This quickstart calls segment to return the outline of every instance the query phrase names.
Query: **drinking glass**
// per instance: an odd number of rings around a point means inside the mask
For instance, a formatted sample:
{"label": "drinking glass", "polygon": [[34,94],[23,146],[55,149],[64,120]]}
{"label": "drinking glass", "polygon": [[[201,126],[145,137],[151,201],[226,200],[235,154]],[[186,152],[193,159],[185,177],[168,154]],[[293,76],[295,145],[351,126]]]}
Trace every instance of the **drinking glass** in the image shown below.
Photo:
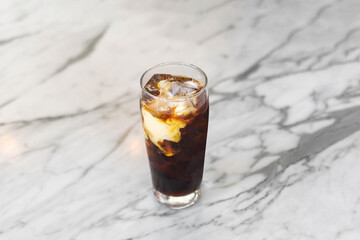
{"label": "drinking glass", "polygon": [[[155,195],[158,201],[172,208],[177,209],[183,208],[193,204],[198,200],[200,192],[199,190],[203,175],[203,173],[208,124],[209,108],[207,85],[207,76],[201,69],[191,64],[183,63],[162,63],[147,70],[141,77],[141,87],[140,104],[142,120],[145,136],[145,140]],[[151,88],[147,87],[148,82],[152,79],[156,79],[157,83]],[[161,89],[160,85],[169,87],[169,89]],[[195,91],[191,90],[191,86],[197,87]],[[166,92],[162,95],[158,92]]]}

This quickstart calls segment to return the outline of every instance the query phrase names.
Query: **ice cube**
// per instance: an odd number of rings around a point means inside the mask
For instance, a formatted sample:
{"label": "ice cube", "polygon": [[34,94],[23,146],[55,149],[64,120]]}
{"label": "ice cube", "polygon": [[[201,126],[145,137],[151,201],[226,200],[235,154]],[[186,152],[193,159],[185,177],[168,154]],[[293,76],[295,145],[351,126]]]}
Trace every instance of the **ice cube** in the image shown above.
{"label": "ice cube", "polygon": [[200,91],[200,86],[196,85],[196,83],[192,81],[188,81],[184,82],[173,82],[171,89],[172,94],[176,96],[188,96],[192,95],[198,91],[199,89]]}
{"label": "ice cube", "polygon": [[185,101],[187,102],[178,103],[176,104],[174,112],[176,116],[181,117],[185,117],[196,112],[196,109],[193,107],[191,102],[189,101]]}
{"label": "ice cube", "polygon": [[162,80],[158,82],[157,87],[158,88],[160,92],[160,96],[167,98],[171,98],[175,96],[173,95],[171,89],[172,83],[171,79],[166,79],[168,80]]}
{"label": "ice cube", "polygon": [[160,93],[159,89],[155,88],[157,87],[151,84],[146,84],[144,88],[151,94],[156,96],[160,94]]}
{"label": "ice cube", "polygon": [[178,96],[190,96],[198,92],[202,87],[200,83],[196,80],[191,78],[178,76],[174,76],[166,74],[155,74],[148,82],[145,87],[146,90],[154,95],[166,98],[172,99]]}

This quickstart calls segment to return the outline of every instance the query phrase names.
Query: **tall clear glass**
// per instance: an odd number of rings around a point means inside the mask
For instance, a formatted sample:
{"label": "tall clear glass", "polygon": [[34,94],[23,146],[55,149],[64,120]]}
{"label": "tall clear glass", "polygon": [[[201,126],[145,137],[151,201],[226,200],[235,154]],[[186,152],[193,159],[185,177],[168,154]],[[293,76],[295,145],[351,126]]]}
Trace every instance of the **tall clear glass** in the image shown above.
{"label": "tall clear glass", "polygon": [[207,136],[209,109],[209,105],[207,87],[207,76],[203,71],[194,65],[183,63],[164,63],[155,66],[146,71],[141,78],[141,86],[142,90],[140,98],[140,104],[143,127],[144,127],[146,147],[148,156],[155,195],[158,201],[172,208],[178,209],[192,205],[198,200],[200,185],[202,180]]}

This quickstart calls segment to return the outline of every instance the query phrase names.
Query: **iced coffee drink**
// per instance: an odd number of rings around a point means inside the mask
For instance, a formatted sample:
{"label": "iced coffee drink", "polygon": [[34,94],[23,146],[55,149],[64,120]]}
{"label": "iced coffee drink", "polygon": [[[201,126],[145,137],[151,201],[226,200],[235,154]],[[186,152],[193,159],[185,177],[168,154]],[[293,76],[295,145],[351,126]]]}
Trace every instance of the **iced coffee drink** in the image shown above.
{"label": "iced coffee drink", "polygon": [[159,201],[173,208],[182,208],[191,205],[196,202],[199,196],[199,190],[202,179],[207,135],[209,108],[206,86],[207,81],[206,76],[200,69],[190,64],[174,63],[167,63],[155,66],[144,73],[141,80],[142,91],[140,103],[143,127],[144,128],[146,145],[155,195]]}

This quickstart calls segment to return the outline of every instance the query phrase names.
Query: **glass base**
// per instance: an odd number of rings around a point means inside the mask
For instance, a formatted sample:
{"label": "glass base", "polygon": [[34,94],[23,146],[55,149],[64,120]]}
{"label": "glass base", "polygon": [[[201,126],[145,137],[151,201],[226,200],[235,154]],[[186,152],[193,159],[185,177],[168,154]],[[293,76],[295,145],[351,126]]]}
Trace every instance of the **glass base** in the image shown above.
{"label": "glass base", "polygon": [[189,194],[182,196],[170,196],[163,194],[160,192],[156,190],[154,190],[154,194],[159,202],[173,209],[180,209],[188,207],[192,205],[196,202],[198,201],[200,194],[199,190],[197,190]]}

